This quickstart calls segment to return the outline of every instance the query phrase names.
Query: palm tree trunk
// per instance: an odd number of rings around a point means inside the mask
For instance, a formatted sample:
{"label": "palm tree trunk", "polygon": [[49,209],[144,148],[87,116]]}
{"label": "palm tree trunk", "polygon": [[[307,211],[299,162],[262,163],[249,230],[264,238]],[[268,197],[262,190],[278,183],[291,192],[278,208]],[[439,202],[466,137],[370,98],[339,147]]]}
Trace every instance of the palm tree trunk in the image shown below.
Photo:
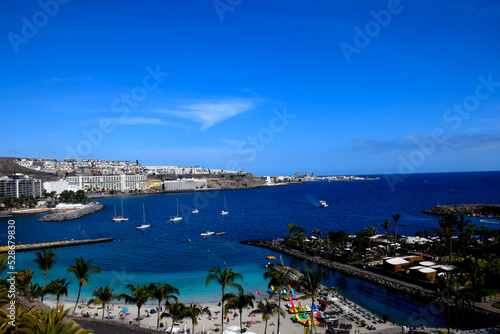
{"label": "palm tree trunk", "polygon": [[313,314],[314,310],[313,308],[314,302],[314,298],[312,298],[311,311],[311,315],[310,319],[311,323],[311,328],[310,333],[312,334],[313,332],[312,333],[314,321],[314,312]]}
{"label": "palm tree trunk", "polygon": [[[280,311],[281,309],[281,285],[280,288],[278,295],[279,300],[278,301],[278,306]],[[279,334],[280,332],[280,315],[278,312],[278,316],[277,333]]]}
{"label": "palm tree trunk", "polygon": [[59,297],[57,297],[56,300],[56,307],[58,310]]}
{"label": "palm tree trunk", "polygon": [[222,294],[221,307],[222,305],[221,316],[222,320],[221,323],[221,333],[225,332],[224,331],[224,295],[225,289],[226,288],[222,287]]}
{"label": "palm tree trunk", "polygon": [[[44,278],[43,282],[42,291],[44,291],[43,290],[45,287],[46,279],[47,271],[44,271]],[[44,296],[43,292],[42,292],[41,297],[41,302],[43,303]]]}
{"label": "palm tree trunk", "polygon": [[78,305],[78,303],[81,291],[82,283],[79,284],[79,289],[78,293],[77,298],[73,312],[74,313],[70,315],[73,316],[75,314],[77,305]]}
{"label": "palm tree trunk", "polygon": [[241,332],[243,328],[242,327],[242,309],[238,310],[241,312],[239,312],[240,320],[240,332]]}
{"label": "palm tree trunk", "polygon": [[103,303],[103,308],[102,317],[102,321],[104,319],[105,305],[105,303]]}
{"label": "palm tree trunk", "polygon": [[264,334],[268,333],[267,332],[267,319],[265,322],[265,329]]}
{"label": "palm tree trunk", "polygon": [[140,327],[140,308],[138,305],[138,327]]}
{"label": "palm tree trunk", "polygon": [[159,327],[160,309],[161,305],[161,301],[159,301],[159,304],[157,312],[157,332]]}

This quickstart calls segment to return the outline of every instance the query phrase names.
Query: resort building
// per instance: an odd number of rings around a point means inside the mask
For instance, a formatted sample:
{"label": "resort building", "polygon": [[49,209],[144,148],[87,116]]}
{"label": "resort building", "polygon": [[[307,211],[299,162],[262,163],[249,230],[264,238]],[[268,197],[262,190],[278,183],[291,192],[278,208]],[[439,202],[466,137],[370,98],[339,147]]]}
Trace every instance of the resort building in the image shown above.
{"label": "resort building", "polygon": [[192,190],[207,188],[207,180],[203,179],[198,179],[191,178],[187,179],[180,179],[168,181],[163,182],[165,192],[166,191]]}
{"label": "resort building", "polygon": [[52,193],[50,192],[55,191],[58,195],[62,193],[64,191],[73,191],[75,192],[82,189],[80,186],[63,179],[59,179],[61,180],[48,182],[43,182],[43,187],[47,193]]}
{"label": "resort building", "polygon": [[42,197],[42,183],[40,179],[33,178],[23,174],[17,173],[10,176],[5,176],[0,178],[0,194],[7,196],[18,198],[21,196],[25,196]]}
{"label": "resort building", "polygon": [[147,189],[147,175],[135,174],[130,175],[126,174],[118,174],[116,175],[88,175],[70,176],[66,177],[66,181],[74,184],[87,191],[108,191],[112,190],[117,191],[126,191],[143,190]]}

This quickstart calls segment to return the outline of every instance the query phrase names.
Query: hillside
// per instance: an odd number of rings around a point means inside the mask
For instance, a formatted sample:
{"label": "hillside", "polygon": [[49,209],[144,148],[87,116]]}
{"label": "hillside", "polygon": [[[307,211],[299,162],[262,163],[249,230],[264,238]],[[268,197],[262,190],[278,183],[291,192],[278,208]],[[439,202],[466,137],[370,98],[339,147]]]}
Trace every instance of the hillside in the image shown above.
{"label": "hillside", "polygon": [[9,176],[16,173],[21,173],[36,178],[41,179],[43,182],[48,181],[54,181],[60,178],[56,175],[52,174],[33,170],[20,166],[13,161],[19,158],[9,157],[0,157],[0,176]]}

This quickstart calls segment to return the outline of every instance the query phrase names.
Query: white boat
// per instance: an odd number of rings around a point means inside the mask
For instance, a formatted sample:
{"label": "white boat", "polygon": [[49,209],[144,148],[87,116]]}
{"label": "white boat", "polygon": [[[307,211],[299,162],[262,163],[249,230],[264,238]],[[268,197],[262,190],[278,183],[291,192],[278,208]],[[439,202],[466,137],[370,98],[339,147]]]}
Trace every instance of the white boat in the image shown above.
{"label": "white boat", "polygon": [[320,200],[319,203],[319,207],[325,208],[329,206],[328,205],[324,200]]}
{"label": "white boat", "polygon": [[124,218],[123,213],[123,199],[121,202],[122,215],[121,216],[117,216],[116,213],[116,205],[114,208],[114,217],[112,217],[112,221],[115,222],[119,222],[128,221],[128,218]]}
{"label": "white boat", "polygon": [[143,203],[143,224],[139,225],[136,225],[136,229],[145,229],[150,227],[150,224],[146,224],[145,217],[145,208]]}
{"label": "white boat", "polygon": [[179,208],[178,203],[178,198],[177,200],[177,215],[175,216],[173,216],[167,221],[171,222],[175,222],[183,220],[181,219],[183,218],[179,216],[179,211],[178,213]]}
{"label": "white boat", "polygon": [[195,214],[199,213],[199,210],[197,208],[197,196],[195,196],[195,209],[193,210],[192,211],[193,214]]}
{"label": "white boat", "polygon": [[214,234],[214,232],[211,232],[207,230],[207,232],[206,233],[202,233],[199,235],[204,236],[209,236]]}
{"label": "white boat", "polygon": [[222,215],[227,215],[228,213],[226,198],[224,196],[224,210],[221,210],[219,213],[219,215],[224,216]]}

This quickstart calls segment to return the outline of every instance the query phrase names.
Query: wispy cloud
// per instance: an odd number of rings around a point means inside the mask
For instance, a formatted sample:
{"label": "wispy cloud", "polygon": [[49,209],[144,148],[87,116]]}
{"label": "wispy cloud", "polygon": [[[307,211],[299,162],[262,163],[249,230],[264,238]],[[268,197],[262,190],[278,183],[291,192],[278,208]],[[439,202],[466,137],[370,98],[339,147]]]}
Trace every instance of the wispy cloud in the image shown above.
{"label": "wispy cloud", "polygon": [[255,107],[256,103],[254,100],[246,99],[230,99],[226,100],[206,101],[199,101],[179,106],[173,110],[157,110],[157,112],[171,115],[201,124],[200,130],[205,131],[211,127],[223,121],[248,111]]}
{"label": "wispy cloud", "polygon": [[431,135],[413,136],[405,136],[397,138],[393,140],[385,141],[363,140],[364,141],[353,140],[353,142],[359,143],[358,149],[377,153],[390,152],[404,152],[412,150],[424,144],[433,145],[438,149],[452,151],[484,151],[500,149],[500,135],[475,134],[471,135],[461,134],[443,136],[439,141]]}
{"label": "wispy cloud", "polygon": [[132,117],[124,117],[122,118],[117,118],[111,119],[112,124],[123,125],[139,125],[143,124],[156,125],[172,125],[158,118],[154,118]]}
{"label": "wispy cloud", "polygon": [[46,83],[59,83],[78,82],[86,82],[92,81],[92,80],[91,76],[85,76],[81,77],[52,77],[43,81]]}
{"label": "wispy cloud", "polygon": [[353,139],[352,142],[356,143],[360,143],[364,144],[369,143],[373,143],[376,141],[369,139],[364,139],[356,138],[358,139]]}

